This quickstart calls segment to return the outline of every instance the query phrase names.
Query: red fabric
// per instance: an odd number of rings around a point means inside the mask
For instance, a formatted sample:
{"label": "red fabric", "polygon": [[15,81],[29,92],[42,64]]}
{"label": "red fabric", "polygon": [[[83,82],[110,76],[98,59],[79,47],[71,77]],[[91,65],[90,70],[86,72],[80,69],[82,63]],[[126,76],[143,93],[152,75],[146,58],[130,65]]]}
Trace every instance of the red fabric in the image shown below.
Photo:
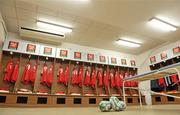
{"label": "red fabric", "polygon": [[115,86],[115,80],[113,72],[111,71],[109,75],[110,79],[110,84],[111,88],[114,88]]}
{"label": "red fabric", "polygon": [[13,73],[14,66],[13,61],[14,60],[10,59],[7,64],[5,71],[4,77],[3,80],[7,82],[10,82],[12,73]]}
{"label": "red fabric", "polygon": [[105,88],[108,88],[108,78],[107,71],[105,69],[103,76],[103,83]]}
{"label": "red fabric", "polygon": [[73,69],[72,78],[72,82],[71,80],[72,84],[73,85],[77,85],[78,83],[78,72],[77,68],[75,68]]}
{"label": "red fabric", "polygon": [[92,88],[95,88],[96,84],[96,71],[97,70],[93,69],[91,77],[91,83],[90,83]]}
{"label": "red fabric", "polygon": [[83,67],[81,67],[79,71],[78,78],[78,83],[80,87],[82,87],[83,75]]}
{"label": "red fabric", "polygon": [[17,61],[13,71],[11,78],[11,82],[15,83],[16,82],[18,77],[19,65],[20,61],[18,59]]}
{"label": "red fabric", "polygon": [[64,74],[64,85],[67,86],[68,86],[69,74],[69,67],[67,66],[65,71]]}
{"label": "red fabric", "polygon": [[[135,81],[129,81],[130,83],[130,87],[135,87],[136,83],[135,85]],[[129,77],[132,77],[132,75],[129,75]]]}
{"label": "red fabric", "polygon": [[[125,83],[125,87],[131,87],[131,82],[130,81],[126,81]],[[129,77],[129,76],[128,72],[126,72],[124,77],[127,78],[125,77]]]}
{"label": "red fabric", "polygon": [[98,80],[98,87],[102,87],[103,83],[102,73],[101,70],[98,70],[98,76],[97,74]]}
{"label": "red fabric", "polygon": [[135,87],[138,87],[138,82],[135,82]]}
{"label": "red fabric", "polygon": [[159,80],[158,78],[158,85],[162,87],[166,86],[166,84],[164,78],[160,78]]}
{"label": "red fabric", "polygon": [[58,83],[64,83],[64,79],[65,81],[64,76],[64,71],[62,66],[61,64],[58,72]]}
{"label": "red fabric", "polygon": [[[138,87],[138,82],[136,81],[134,81],[134,87]],[[134,77],[136,74],[135,72]]]}
{"label": "red fabric", "polygon": [[34,84],[35,82],[36,75],[37,69],[37,64],[36,62],[33,66],[34,67],[31,67],[30,77],[29,75],[30,78],[29,78],[30,82]]}
{"label": "red fabric", "polygon": [[120,87],[123,87],[123,78],[124,78],[123,74],[120,74],[119,77],[120,78],[119,83]]}
{"label": "red fabric", "polygon": [[175,83],[179,81],[177,75],[178,74],[174,74],[170,76],[171,79],[173,83]]}
{"label": "red fabric", "polygon": [[116,88],[120,88],[120,78],[117,70],[115,73],[115,86]]}
{"label": "red fabric", "polygon": [[45,85],[47,81],[48,67],[46,63],[44,63],[42,70],[41,79],[41,83]]}
{"label": "red fabric", "polygon": [[86,71],[86,76],[84,81],[84,85],[87,86],[91,85],[90,84],[90,73],[88,68]]}
{"label": "red fabric", "polygon": [[22,82],[25,84],[28,84],[30,80],[30,76],[31,68],[31,63],[29,61],[25,66],[22,78]]}
{"label": "red fabric", "polygon": [[47,86],[50,87],[52,86],[53,76],[54,65],[52,64],[49,69],[47,76]]}

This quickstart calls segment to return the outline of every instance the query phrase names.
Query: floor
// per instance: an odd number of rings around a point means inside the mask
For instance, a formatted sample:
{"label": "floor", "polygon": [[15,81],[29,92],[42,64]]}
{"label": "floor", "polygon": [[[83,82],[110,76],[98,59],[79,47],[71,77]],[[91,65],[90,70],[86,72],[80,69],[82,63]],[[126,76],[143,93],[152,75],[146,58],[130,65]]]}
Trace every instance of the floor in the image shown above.
{"label": "floor", "polygon": [[98,108],[62,108],[0,108],[0,115],[135,115],[133,114],[140,115],[179,115],[180,113],[180,105],[154,105],[152,106],[144,106],[141,108],[138,106],[128,106],[126,110],[125,111],[117,112],[100,112]]}

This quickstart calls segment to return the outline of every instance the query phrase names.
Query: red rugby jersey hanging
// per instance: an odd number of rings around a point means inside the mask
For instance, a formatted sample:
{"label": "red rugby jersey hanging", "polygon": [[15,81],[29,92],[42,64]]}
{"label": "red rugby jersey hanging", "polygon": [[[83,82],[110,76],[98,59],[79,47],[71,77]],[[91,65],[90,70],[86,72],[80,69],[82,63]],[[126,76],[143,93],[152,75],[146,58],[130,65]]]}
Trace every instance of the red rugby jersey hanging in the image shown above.
{"label": "red rugby jersey hanging", "polygon": [[178,74],[174,74],[170,76],[171,80],[173,83],[177,83],[179,81],[177,75]]}
{"label": "red rugby jersey hanging", "polygon": [[167,86],[166,85],[164,78],[159,78],[158,81],[158,85],[161,87]]}
{"label": "red rugby jersey hanging", "polygon": [[[130,83],[130,87],[135,87],[135,82],[133,81],[129,81]],[[130,74],[129,77],[132,77],[132,74]]]}
{"label": "red rugby jersey hanging", "polygon": [[[134,81],[134,87],[138,87],[138,82],[136,81]],[[134,77],[136,74],[137,73],[134,73]]]}
{"label": "red rugby jersey hanging", "polygon": [[98,81],[98,87],[102,87],[103,83],[102,71],[100,70],[98,70],[98,75],[97,73]]}
{"label": "red rugby jersey hanging", "polygon": [[91,83],[90,84],[92,88],[95,88],[96,80],[96,70],[94,68],[91,75]]}
{"label": "red rugby jersey hanging", "polygon": [[88,68],[86,71],[85,81],[84,79],[84,84],[85,86],[89,86],[90,84],[90,73]]}
{"label": "red rugby jersey hanging", "polygon": [[60,83],[64,83],[64,71],[62,65],[60,65],[58,72],[58,76],[57,74],[58,78],[58,82]]}
{"label": "red rugby jersey hanging", "polygon": [[82,87],[83,77],[83,67],[81,67],[79,71],[78,78],[78,83],[80,87]]}
{"label": "red rugby jersey hanging", "polygon": [[41,83],[45,85],[47,81],[48,67],[46,63],[44,63],[41,74]]}
{"label": "red rugby jersey hanging", "polygon": [[37,63],[35,63],[31,68],[30,77],[30,79],[29,77],[30,82],[34,84],[35,82],[36,75],[37,71]]}
{"label": "red rugby jersey hanging", "polygon": [[29,61],[25,66],[22,78],[22,82],[25,84],[28,84],[30,80],[30,76],[31,68],[31,63]]}
{"label": "red rugby jersey hanging", "polygon": [[53,75],[54,65],[52,64],[49,69],[47,76],[47,82],[46,82],[48,87],[51,87],[53,78]]}
{"label": "red rugby jersey hanging", "polygon": [[119,86],[122,87],[123,85],[123,79],[124,77],[122,73],[119,75],[120,80],[119,78]]}
{"label": "red rugby jersey hanging", "polygon": [[[130,81],[126,81],[125,84],[126,87],[131,87],[131,82]],[[126,72],[124,77],[126,78],[129,77],[129,73],[127,72]]]}
{"label": "red rugby jersey hanging", "polygon": [[115,76],[115,86],[116,88],[120,88],[120,80],[119,75],[117,70],[116,69]]}
{"label": "red rugby jersey hanging", "polygon": [[7,82],[10,82],[11,80],[11,76],[13,72],[14,68],[13,60],[11,59],[10,59],[7,64],[6,69],[5,67],[5,72],[3,80]]}
{"label": "red rugby jersey hanging", "polygon": [[15,83],[17,81],[19,68],[19,62],[20,64],[19,58],[16,62],[16,64],[13,71],[11,78],[11,82]]}
{"label": "red rugby jersey hanging", "polygon": [[76,67],[74,67],[72,75],[72,80],[71,78],[72,85],[77,85],[78,83],[78,71]]}
{"label": "red rugby jersey hanging", "polygon": [[103,83],[105,88],[108,88],[108,78],[107,71],[105,69],[103,76]]}
{"label": "red rugby jersey hanging", "polygon": [[68,86],[69,74],[69,66],[67,66],[64,73],[64,85],[67,86]]}
{"label": "red rugby jersey hanging", "polygon": [[110,79],[110,84],[111,88],[114,88],[115,86],[115,81],[113,71],[111,70],[109,75]]}

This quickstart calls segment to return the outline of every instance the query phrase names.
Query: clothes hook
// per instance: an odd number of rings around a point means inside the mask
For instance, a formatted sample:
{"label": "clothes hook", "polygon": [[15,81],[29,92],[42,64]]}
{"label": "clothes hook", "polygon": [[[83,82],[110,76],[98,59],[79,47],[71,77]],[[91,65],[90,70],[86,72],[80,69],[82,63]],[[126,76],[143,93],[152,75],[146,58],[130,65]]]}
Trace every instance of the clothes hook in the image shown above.
{"label": "clothes hook", "polygon": [[31,56],[30,54],[28,57],[30,62]]}

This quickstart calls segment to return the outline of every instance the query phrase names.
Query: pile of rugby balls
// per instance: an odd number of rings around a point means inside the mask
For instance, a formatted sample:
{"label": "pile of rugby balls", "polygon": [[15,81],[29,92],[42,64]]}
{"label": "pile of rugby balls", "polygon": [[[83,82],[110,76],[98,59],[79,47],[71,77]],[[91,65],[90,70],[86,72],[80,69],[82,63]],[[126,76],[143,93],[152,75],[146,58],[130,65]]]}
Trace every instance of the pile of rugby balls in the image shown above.
{"label": "pile of rugby balls", "polygon": [[125,110],[126,106],[126,104],[122,101],[121,101],[116,97],[112,96],[112,98],[111,96],[109,101],[101,101],[99,104],[99,108],[101,111],[102,112],[108,112],[113,110],[116,111],[121,111]]}

